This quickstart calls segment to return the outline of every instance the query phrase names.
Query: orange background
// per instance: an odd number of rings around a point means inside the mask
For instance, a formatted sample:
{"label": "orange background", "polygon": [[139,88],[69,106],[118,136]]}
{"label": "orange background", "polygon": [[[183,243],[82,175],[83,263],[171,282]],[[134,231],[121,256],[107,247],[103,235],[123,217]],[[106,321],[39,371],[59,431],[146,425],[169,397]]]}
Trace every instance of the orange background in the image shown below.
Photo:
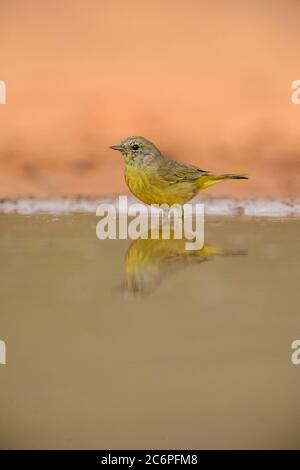
{"label": "orange background", "polygon": [[297,0],[212,1],[188,0],[0,0],[0,79],[7,83],[7,105],[0,105],[0,197],[28,195],[53,196],[82,194],[95,195],[125,192],[122,156],[107,148],[129,135],[143,135],[151,140],[168,155],[216,172],[248,172],[251,177],[249,182],[230,181],[209,190],[206,194],[256,197],[267,196],[274,197],[299,196],[300,174],[300,107],[291,103],[291,82],[300,78],[300,32],[299,28],[300,4]]}

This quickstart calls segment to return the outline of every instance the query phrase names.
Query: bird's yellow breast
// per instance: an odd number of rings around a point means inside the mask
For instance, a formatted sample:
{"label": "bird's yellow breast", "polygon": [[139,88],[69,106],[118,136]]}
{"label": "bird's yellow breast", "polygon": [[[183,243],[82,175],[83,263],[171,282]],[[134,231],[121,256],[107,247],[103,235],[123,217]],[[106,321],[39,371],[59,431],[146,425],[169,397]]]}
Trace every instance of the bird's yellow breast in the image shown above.
{"label": "bird's yellow breast", "polygon": [[148,168],[144,169],[126,164],[125,171],[125,180],[131,192],[140,200],[147,204],[166,204],[170,205],[175,204],[183,204],[193,197],[196,191],[195,185],[188,182],[182,182],[175,184],[171,184],[170,182],[163,179],[155,168]]}

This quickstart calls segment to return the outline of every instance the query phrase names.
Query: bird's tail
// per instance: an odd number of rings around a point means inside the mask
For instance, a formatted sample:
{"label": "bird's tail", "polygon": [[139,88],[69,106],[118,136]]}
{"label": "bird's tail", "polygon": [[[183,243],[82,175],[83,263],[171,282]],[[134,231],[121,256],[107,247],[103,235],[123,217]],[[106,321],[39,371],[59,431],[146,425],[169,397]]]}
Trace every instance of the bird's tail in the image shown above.
{"label": "bird's tail", "polygon": [[248,179],[248,175],[246,174],[223,174],[215,177],[216,178],[220,180],[229,179]]}
{"label": "bird's tail", "polygon": [[209,174],[205,174],[198,179],[198,185],[199,191],[200,191],[220,182],[229,179],[248,179],[248,176],[245,174],[225,174],[217,175]]}

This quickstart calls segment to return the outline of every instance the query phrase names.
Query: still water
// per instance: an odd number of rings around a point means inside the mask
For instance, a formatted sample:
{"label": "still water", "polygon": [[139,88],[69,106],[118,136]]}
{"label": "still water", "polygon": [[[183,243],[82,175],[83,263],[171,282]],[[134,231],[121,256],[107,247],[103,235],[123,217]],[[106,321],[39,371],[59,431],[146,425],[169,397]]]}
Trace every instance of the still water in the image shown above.
{"label": "still water", "polygon": [[299,244],[300,220],[294,219],[206,218],[204,250],[198,253],[185,252],[183,242],[176,240],[98,241],[95,233],[97,218],[91,215],[47,216],[1,215],[0,220],[0,291],[1,297],[0,338],[6,345],[6,365],[0,365],[0,448],[169,448],[300,448],[300,367],[291,363],[291,341],[300,338],[299,277],[300,255]]}

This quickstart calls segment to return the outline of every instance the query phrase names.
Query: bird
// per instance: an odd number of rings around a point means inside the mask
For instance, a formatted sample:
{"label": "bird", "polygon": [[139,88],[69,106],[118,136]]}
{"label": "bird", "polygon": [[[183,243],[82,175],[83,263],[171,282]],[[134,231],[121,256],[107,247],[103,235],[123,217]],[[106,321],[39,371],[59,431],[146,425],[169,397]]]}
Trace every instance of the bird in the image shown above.
{"label": "bird", "polygon": [[216,175],[192,165],[179,162],[171,159],[162,154],[154,144],[144,137],[140,136],[130,136],[123,140],[120,144],[110,146],[111,149],[121,152],[125,160],[125,180],[128,187],[134,196],[146,204],[152,205],[155,204],[161,205],[166,204],[170,206],[174,204],[184,205],[201,191],[215,184],[225,180],[239,179],[248,179],[247,174],[224,174]]}

